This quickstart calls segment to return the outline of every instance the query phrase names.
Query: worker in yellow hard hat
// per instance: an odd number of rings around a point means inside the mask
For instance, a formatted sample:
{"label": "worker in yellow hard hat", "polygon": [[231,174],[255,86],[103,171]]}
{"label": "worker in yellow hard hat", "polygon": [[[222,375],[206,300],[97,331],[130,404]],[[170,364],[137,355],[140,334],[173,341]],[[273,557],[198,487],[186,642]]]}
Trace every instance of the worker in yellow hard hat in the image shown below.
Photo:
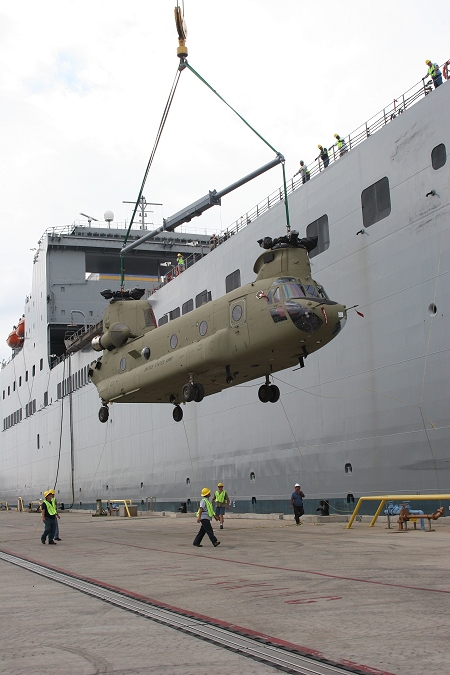
{"label": "worker in yellow hard hat", "polygon": [[428,58],[425,62],[427,63],[428,69],[427,76],[431,77],[433,81],[435,89],[442,84],[442,74],[437,63],[432,63]]}
{"label": "worker in yellow hard hat", "polygon": [[337,148],[339,151],[339,156],[342,157],[347,151],[348,150],[347,145],[345,139],[341,138],[336,132],[333,137],[336,139],[336,144]]}
{"label": "worker in yellow hard hat", "polygon": [[217,547],[220,543],[215,536],[212,527],[211,522],[212,518],[218,519],[214,513],[214,508],[210,500],[211,494],[210,489],[205,487],[201,492],[201,497],[200,506],[197,512],[197,522],[201,524],[200,530],[194,540],[193,545],[197,547],[202,547],[201,543],[206,533],[209,537],[214,547]]}
{"label": "worker in yellow hard hat", "polygon": [[[318,146],[320,153],[316,160],[321,160],[324,168],[328,167],[329,163],[329,157],[327,148],[324,148],[323,146],[319,144]],[[319,166],[320,168],[320,163]]]}
{"label": "worker in yellow hard hat", "polygon": [[183,257],[180,252],[177,255],[177,262],[178,272],[183,272],[185,269],[185,262]]}
{"label": "worker in yellow hard hat", "polygon": [[51,489],[44,492],[44,498],[41,505],[41,516],[44,523],[44,531],[41,537],[42,544],[45,544],[48,536],[48,542],[50,545],[54,545],[57,517],[59,520],[59,514],[57,514],[56,503],[54,497],[54,490]]}
{"label": "worker in yellow hard hat", "polygon": [[225,512],[229,507],[230,501],[227,493],[224,489],[223,483],[219,482],[214,496],[215,506],[215,514],[218,518],[220,522],[220,529],[223,529]]}

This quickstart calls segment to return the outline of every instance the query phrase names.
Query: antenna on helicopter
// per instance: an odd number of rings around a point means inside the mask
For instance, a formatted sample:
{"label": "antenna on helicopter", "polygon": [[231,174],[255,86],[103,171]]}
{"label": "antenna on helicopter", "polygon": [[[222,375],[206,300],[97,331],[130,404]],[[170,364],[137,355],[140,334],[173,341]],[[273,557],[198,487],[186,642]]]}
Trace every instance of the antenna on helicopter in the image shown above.
{"label": "antenna on helicopter", "polygon": [[84,213],[80,212],[79,215],[80,215],[87,218],[88,220],[88,226],[91,227],[91,221],[99,222],[97,221],[99,220],[95,218],[88,215]]}

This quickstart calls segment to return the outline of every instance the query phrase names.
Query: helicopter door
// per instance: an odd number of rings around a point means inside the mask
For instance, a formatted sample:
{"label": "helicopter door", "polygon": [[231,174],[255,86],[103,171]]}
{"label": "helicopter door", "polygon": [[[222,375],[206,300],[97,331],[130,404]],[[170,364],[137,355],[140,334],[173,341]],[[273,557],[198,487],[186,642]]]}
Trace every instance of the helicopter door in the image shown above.
{"label": "helicopter door", "polygon": [[231,331],[230,336],[233,351],[241,351],[247,348],[249,344],[249,338],[248,327],[246,321],[246,298],[240,298],[230,303],[229,309],[230,315],[230,323]]}

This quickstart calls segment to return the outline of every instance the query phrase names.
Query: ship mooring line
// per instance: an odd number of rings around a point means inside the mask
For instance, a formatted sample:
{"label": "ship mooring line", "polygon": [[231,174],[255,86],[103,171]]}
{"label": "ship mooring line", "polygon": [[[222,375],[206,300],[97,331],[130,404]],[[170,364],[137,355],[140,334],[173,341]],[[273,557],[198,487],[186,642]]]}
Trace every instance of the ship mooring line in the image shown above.
{"label": "ship mooring line", "polygon": [[18,556],[8,552],[0,551],[0,559],[112,605],[186,634],[208,642],[246,657],[269,665],[278,670],[303,675],[344,675],[350,673],[357,675],[394,675],[388,672],[350,662],[344,664],[326,659],[320,652],[301,646],[227,622],[169,605],[139,594],[92,579]]}

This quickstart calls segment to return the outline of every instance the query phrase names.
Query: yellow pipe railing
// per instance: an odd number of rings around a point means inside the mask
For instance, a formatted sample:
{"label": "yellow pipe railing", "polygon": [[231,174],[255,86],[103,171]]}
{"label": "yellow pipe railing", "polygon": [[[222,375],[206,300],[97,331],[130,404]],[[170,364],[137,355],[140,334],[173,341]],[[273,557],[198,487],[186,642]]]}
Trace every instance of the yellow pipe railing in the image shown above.
{"label": "yellow pipe railing", "polygon": [[[350,529],[363,501],[381,501],[372,520],[369,526],[373,527],[387,500],[388,501],[395,501],[432,500],[450,500],[450,494],[436,494],[432,495],[428,494],[416,494],[412,495],[394,495],[368,496],[360,497],[354,510],[346,529]],[[420,518],[419,514],[416,518]]]}

